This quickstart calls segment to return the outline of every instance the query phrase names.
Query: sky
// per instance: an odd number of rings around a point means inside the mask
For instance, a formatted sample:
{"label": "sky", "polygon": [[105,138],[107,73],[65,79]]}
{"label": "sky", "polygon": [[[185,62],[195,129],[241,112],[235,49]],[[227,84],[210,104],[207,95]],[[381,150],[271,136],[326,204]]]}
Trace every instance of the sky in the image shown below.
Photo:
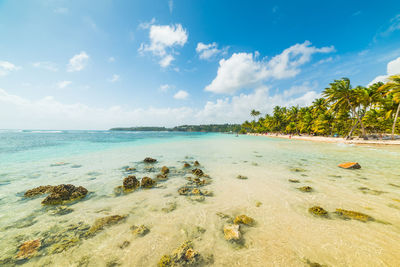
{"label": "sky", "polygon": [[309,105],[333,80],[348,77],[354,86],[361,85],[366,86],[372,82],[383,81],[390,75],[400,73],[400,1],[394,1],[311,1],[168,0],[119,1],[115,0],[94,1],[34,0],[0,0],[0,129],[108,129],[114,127],[147,126],[173,126],[187,124],[240,123],[251,118],[250,111],[255,108],[263,114],[270,113],[274,106]]}

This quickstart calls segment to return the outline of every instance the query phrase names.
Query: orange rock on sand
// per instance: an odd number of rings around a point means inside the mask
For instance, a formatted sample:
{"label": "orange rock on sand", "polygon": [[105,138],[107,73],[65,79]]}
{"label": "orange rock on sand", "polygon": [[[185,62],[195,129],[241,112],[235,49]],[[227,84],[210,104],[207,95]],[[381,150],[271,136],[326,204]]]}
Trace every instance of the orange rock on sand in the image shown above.
{"label": "orange rock on sand", "polygon": [[345,163],[339,164],[338,167],[346,169],[359,169],[362,167],[356,162],[347,162]]}

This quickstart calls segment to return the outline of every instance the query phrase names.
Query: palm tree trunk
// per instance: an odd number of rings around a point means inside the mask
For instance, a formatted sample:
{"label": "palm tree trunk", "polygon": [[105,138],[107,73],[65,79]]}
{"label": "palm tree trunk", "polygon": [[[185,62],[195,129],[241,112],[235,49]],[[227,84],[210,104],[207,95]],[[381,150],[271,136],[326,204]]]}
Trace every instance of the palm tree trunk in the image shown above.
{"label": "palm tree trunk", "polygon": [[391,139],[394,140],[394,135],[396,123],[400,109],[400,101],[395,115],[394,122],[392,128],[392,132]]}
{"label": "palm tree trunk", "polygon": [[360,117],[359,116],[355,109],[351,103],[349,99],[347,99],[349,105],[355,115],[356,115],[357,119],[361,126],[362,130],[362,137],[364,137],[365,139],[366,135],[365,129]]}
{"label": "palm tree trunk", "polygon": [[357,125],[358,125],[359,122],[358,119],[351,129],[347,137],[345,138],[348,139],[351,137],[351,136],[353,132]]}

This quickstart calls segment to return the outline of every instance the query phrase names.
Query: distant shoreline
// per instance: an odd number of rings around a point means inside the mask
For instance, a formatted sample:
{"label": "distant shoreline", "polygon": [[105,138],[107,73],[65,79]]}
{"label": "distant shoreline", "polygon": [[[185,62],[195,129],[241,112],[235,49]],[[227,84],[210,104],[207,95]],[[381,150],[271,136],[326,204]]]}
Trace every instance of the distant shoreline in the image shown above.
{"label": "distant shoreline", "polygon": [[400,145],[400,140],[379,140],[373,139],[367,140],[359,139],[347,140],[341,137],[334,137],[312,136],[305,136],[307,135],[301,136],[294,135],[268,134],[263,134],[247,133],[247,135],[268,137],[277,138],[291,139],[298,140],[311,141],[318,142],[333,143],[356,144],[361,144],[384,145]]}

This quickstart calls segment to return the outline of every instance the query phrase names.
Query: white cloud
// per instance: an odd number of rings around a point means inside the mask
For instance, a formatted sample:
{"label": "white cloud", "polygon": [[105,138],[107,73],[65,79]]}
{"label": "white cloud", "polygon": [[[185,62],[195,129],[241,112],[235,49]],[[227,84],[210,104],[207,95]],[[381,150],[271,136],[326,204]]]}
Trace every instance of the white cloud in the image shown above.
{"label": "white cloud", "polygon": [[108,60],[110,62],[115,62],[115,58],[113,57],[109,57]]}
{"label": "white cloud", "polygon": [[185,99],[189,96],[188,92],[184,91],[185,90],[181,90],[177,92],[174,96],[175,99],[179,99],[181,100]]}
{"label": "white cloud", "polygon": [[167,84],[164,84],[160,86],[160,90],[163,92],[169,91],[168,90],[169,88],[170,90],[171,86]]}
{"label": "white cloud", "polygon": [[311,60],[311,56],[316,53],[328,53],[334,51],[334,46],[318,48],[312,46],[308,40],[303,43],[294,45],[284,50],[281,54],[277,55],[270,60],[257,60],[257,54],[247,53],[235,53],[228,59],[224,59],[220,60],[216,78],[204,90],[217,93],[232,94],[239,90],[257,86],[268,79],[280,79],[293,77],[300,73],[300,67]]}
{"label": "white cloud", "polygon": [[172,13],[173,9],[173,0],[169,0],[168,3],[168,5],[170,13]]}
{"label": "white cloud", "polygon": [[61,82],[57,83],[57,87],[61,89],[62,89],[68,86],[73,82],[70,81],[59,81]]}
{"label": "white cloud", "polygon": [[9,74],[10,72],[19,70],[21,68],[8,61],[0,61],[0,76],[5,76]]}
{"label": "white cloud", "polygon": [[200,42],[197,44],[196,51],[199,55],[199,58],[202,59],[208,60],[212,58],[221,53],[224,54],[226,54],[227,50],[227,48],[222,49],[218,49],[218,47],[217,43],[214,42],[210,44],[205,44],[201,42]]}
{"label": "white cloud", "polygon": [[385,75],[380,75],[374,78],[367,86],[369,86],[375,83],[380,82],[387,82],[387,79],[388,77],[393,75],[400,74],[400,57],[397,58],[391,61],[387,64],[387,74]]}
{"label": "white cloud", "polygon": [[36,62],[32,64],[35,68],[39,68],[44,69],[46,70],[55,72],[58,71],[57,65],[52,62],[46,61],[42,61],[44,62]]}
{"label": "white cloud", "polygon": [[156,20],[154,17],[150,20],[152,21],[147,22],[143,22],[138,25],[138,28],[143,29],[149,29],[151,26],[152,25],[156,22]]}
{"label": "white cloud", "polygon": [[69,9],[64,7],[61,7],[57,8],[53,10],[55,12],[53,13],[63,14],[67,14],[69,11]]}
{"label": "white cloud", "polygon": [[15,95],[10,94],[0,88],[0,119],[3,128],[10,129],[107,129],[113,127],[144,126],[173,126],[185,124],[224,123],[240,123],[249,118],[250,109],[260,110],[263,114],[270,113],[275,105],[285,106],[296,105],[308,105],[320,95],[312,90],[295,97],[288,97],[283,94],[270,95],[267,87],[263,86],[250,93],[232,97],[228,97],[207,102],[203,108],[195,109],[190,107],[172,108],[147,108],[125,109],[119,106],[96,108],[79,103],[71,104],[62,103],[50,96],[34,101]]}
{"label": "white cloud", "polygon": [[69,63],[67,67],[67,71],[70,72],[80,71],[84,69],[85,68],[87,64],[89,59],[89,55],[86,52],[82,51],[82,52],[78,54],[73,56],[69,61]]}
{"label": "white cloud", "polygon": [[109,79],[110,82],[116,82],[120,80],[120,76],[116,74],[113,74],[112,78]]}
{"label": "white cloud", "polygon": [[169,66],[174,59],[174,57],[170,55],[166,55],[166,56],[162,58],[159,62],[160,66],[164,68]]}
{"label": "white cloud", "polygon": [[159,62],[160,65],[165,68],[165,67],[169,66],[174,58],[171,54],[174,53],[173,48],[176,47],[183,47],[187,41],[188,36],[187,31],[183,28],[181,24],[176,24],[174,25],[151,25],[149,32],[150,44],[146,44],[142,43],[139,49],[139,53],[149,52],[156,56],[162,58]]}

